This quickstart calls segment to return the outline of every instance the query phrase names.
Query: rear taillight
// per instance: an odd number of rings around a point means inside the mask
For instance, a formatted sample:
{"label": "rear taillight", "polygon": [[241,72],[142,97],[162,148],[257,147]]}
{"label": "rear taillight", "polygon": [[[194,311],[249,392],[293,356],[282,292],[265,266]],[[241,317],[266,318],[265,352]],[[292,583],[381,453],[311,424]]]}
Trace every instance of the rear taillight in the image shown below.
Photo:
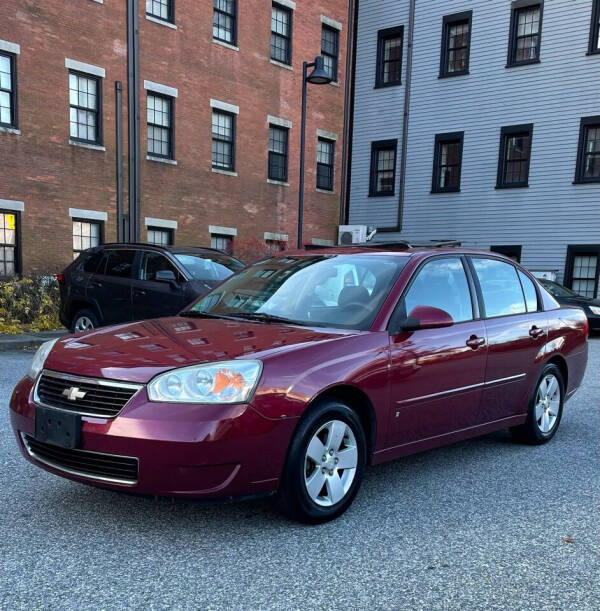
{"label": "rear taillight", "polygon": [[584,318],[584,329],[586,338],[589,338],[589,320],[587,317],[587,315],[585,315]]}
{"label": "rear taillight", "polygon": [[65,281],[64,275],[62,274],[56,274],[55,277],[59,285],[64,285]]}

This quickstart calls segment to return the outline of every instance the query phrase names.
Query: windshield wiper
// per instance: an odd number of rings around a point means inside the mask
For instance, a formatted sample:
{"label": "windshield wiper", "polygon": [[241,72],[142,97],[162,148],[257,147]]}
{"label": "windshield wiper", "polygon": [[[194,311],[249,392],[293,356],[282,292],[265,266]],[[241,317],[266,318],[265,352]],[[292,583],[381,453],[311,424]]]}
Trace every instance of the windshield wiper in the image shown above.
{"label": "windshield wiper", "polygon": [[286,318],[266,313],[256,312],[241,312],[239,313],[231,314],[231,317],[245,319],[250,320],[254,320],[267,323],[279,323],[301,325],[303,324],[299,321],[297,321]]}
{"label": "windshield wiper", "polygon": [[209,318],[221,319],[236,320],[236,317],[232,316],[216,314],[201,311],[193,310],[186,310],[188,311],[181,312],[178,316],[186,317]]}

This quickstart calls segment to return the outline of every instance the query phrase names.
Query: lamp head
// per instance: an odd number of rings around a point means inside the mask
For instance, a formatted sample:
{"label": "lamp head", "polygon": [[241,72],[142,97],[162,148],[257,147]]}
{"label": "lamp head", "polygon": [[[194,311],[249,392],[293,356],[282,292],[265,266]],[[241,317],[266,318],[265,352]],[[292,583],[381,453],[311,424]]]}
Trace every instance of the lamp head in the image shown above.
{"label": "lamp head", "polygon": [[328,84],[333,81],[330,75],[327,71],[324,66],[324,60],[323,56],[317,56],[314,61],[314,68],[311,73],[307,77],[307,82],[318,85]]}

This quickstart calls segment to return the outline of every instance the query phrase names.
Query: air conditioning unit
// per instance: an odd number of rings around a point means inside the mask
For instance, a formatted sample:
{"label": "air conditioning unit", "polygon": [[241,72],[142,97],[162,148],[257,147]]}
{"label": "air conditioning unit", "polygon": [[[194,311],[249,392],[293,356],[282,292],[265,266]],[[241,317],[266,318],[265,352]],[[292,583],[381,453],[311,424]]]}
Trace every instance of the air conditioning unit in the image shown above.
{"label": "air conditioning unit", "polygon": [[368,229],[367,225],[340,225],[338,229],[338,244],[343,245],[354,244],[358,244],[367,242],[368,234]]}

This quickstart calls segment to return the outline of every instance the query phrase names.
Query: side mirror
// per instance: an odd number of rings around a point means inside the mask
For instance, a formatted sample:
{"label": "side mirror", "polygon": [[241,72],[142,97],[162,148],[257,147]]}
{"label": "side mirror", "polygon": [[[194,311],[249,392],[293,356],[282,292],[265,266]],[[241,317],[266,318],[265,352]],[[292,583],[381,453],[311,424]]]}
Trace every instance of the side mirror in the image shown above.
{"label": "side mirror", "polygon": [[448,327],[453,325],[454,321],[451,315],[447,312],[438,308],[427,306],[416,306],[408,315],[407,319],[400,322],[401,329],[405,331],[411,331],[419,329],[431,329]]}
{"label": "side mirror", "polygon": [[176,278],[174,272],[171,270],[158,270],[155,275],[155,281],[159,282],[176,283]]}

